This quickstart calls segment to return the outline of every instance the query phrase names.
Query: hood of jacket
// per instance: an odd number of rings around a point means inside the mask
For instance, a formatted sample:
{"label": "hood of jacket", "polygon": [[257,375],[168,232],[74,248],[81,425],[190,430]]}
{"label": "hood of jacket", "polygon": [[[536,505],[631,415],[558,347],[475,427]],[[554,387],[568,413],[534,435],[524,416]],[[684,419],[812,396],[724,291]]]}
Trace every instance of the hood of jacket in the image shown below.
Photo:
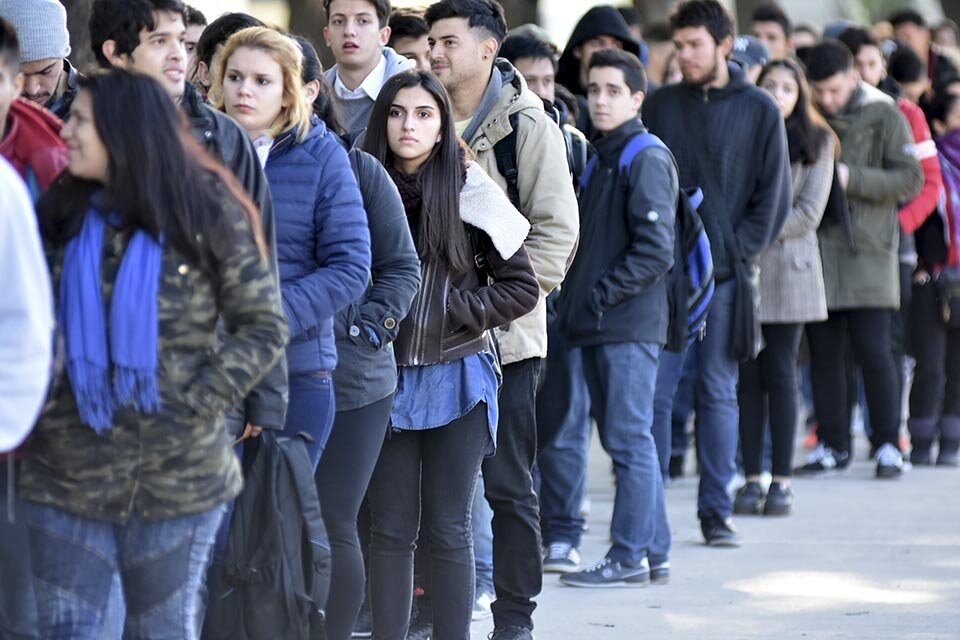
{"label": "hood of jacket", "polygon": [[63,123],[50,112],[23,99],[18,99],[11,103],[5,135],[0,144],[0,155],[7,159],[24,179],[27,179],[28,170],[32,172],[40,189],[44,190],[67,165],[66,148],[59,135]]}
{"label": "hood of jacket", "polygon": [[509,134],[512,130],[509,121],[510,115],[529,108],[543,112],[543,101],[535,94],[527,89],[525,81],[508,60],[499,58],[495,63],[490,81],[479,106],[462,137],[472,146],[472,141],[480,135],[485,136],[491,147]]}
{"label": "hood of jacket", "polygon": [[580,83],[580,61],[574,55],[574,49],[589,40],[601,36],[611,36],[622,42],[624,50],[634,54],[641,58],[641,45],[633,37],[626,22],[617,9],[611,6],[597,6],[589,10],[578,22],[559,60],[556,81],[577,95],[583,95],[585,90]]}
{"label": "hood of jacket", "polygon": [[71,106],[79,90],[79,80],[82,76],[72,65],[67,59],[64,59],[64,71],[67,75],[66,84],[64,91],[60,96],[47,105],[47,108],[59,118],[65,121],[68,117]]}

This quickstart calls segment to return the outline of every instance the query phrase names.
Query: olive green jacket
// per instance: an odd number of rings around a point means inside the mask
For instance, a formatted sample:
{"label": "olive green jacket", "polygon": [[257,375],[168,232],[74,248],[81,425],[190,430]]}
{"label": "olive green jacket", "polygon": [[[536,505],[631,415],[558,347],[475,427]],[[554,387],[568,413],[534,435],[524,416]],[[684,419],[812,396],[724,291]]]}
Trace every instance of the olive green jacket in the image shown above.
{"label": "olive green jacket", "polygon": [[[230,233],[219,239],[225,258],[207,271],[186,260],[168,245],[164,250],[158,300],[159,327],[157,381],[161,410],[149,416],[126,407],[116,410],[112,429],[99,433],[81,423],[68,378],[62,377],[30,440],[20,474],[20,492],[25,499],[49,505],[88,519],[122,523],[132,516],[152,521],[205,512],[238,494],[243,483],[240,467],[222,418],[227,409],[238,404],[281,355],[288,334],[277,288],[266,261],[255,245],[246,222],[234,210]],[[112,287],[130,232],[118,232],[107,225],[101,266],[105,305],[109,305]],[[59,281],[63,247],[50,247],[50,264],[55,283]],[[219,340],[216,329],[221,318],[227,330]]]}

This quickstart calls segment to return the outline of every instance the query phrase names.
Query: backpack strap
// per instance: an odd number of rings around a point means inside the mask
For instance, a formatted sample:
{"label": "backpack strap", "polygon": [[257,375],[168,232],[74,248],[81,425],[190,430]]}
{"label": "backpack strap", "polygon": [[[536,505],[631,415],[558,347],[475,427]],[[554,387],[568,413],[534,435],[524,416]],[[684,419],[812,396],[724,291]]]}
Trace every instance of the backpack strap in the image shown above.
{"label": "backpack strap", "polygon": [[598,162],[598,157],[596,154],[590,158],[586,164],[580,176],[580,182],[581,192],[585,192],[588,187],[589,181]]}
{"label": "backpack strap", "polygon": [[648,132],[637,135],[628,142],[621,153],[618,163],[618,173],[624,181],[626,183],[632,163],[638,154],[650,147],[656,146],[667,150],[666,145],[656,136]]}
{"label": "backpack strap", "polygon": [[494,145],[494,149],[497,167],[499,172],[507,182],[507,195],[514,207],[521,211],[518,184],[517,133],[519,114],[515,112],[508,115],[511,129],[510,133]]}

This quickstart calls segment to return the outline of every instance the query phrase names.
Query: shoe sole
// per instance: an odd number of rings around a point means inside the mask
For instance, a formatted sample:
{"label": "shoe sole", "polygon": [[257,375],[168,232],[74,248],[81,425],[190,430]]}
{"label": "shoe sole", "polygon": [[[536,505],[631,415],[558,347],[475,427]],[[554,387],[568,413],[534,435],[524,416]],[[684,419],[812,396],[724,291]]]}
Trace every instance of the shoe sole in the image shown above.
{"label": "shoe sole", "polygon": [[738,548],[742,546],[742,541],[736,540],[724,539],[726,540],[715,540],[707,541],[706,545],[713,548]]}
{"label": "shoe sole", "polygon": [[660,586],[668,584],[670,580],[669,574],[663,576],[655,577],[651,577],[650,582],[651,585],[660,585]]}
{"label": "shoe sole", "polygon": [[575,573],[581,570],[579,566],[565,565],[544,564],[543,569],[543,573],[562,574]]}
{"label": "shoe sole", "polygon": [[351,634],[351,638],[372,638],[372,631],[368,632],[352,632]]}
{"label": "shoe sole", "polygon": [[563,585],[576,588],[644,588],[650,585],[651,583],[649,579],[642,582],[630,582],[626,580],[622,580],[614,582],[600,583],[576,583],[565,581],[561,579],[560,581]]}
{"label": "shoe sole", "polygon": [[792,512],[792,507],[774,507],[772,508],[765,508],[763,514],[765,516],[769,516],[780,517],[790,515]]}
{"label": "shoe sole", "polygon": [[885,470],[877,469],[876,474],[876,479],[897,479],[903,476],[903,470],[891,470],[889,471]]}
{"label": "shoe sole", "polygon": [[735,515],[745,515],[747,516],[762,515],[764,511],[762,505],[752,505],[746,508],[742,507],[738,508],[735,504],[733,511]]}

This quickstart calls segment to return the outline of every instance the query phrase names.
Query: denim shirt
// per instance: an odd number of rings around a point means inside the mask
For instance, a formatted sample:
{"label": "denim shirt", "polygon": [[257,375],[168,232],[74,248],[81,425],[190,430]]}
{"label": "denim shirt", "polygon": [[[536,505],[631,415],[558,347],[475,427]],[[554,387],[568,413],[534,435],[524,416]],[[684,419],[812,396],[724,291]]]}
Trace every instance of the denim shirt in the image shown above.
{"label": "denim shirt", "polygon": [[492,455],[495,451],[498,416],[498,406],[497,397],[500,379],[499,367],[495,355],[488,352],[480,352],[452,362],[418,366],[404,366],[399,369],[398,382],[391,415],[391,428],[399,430],[426,430],[445,426],[469,413],[480,401],[486,404],[491,442],[485,454]]}

